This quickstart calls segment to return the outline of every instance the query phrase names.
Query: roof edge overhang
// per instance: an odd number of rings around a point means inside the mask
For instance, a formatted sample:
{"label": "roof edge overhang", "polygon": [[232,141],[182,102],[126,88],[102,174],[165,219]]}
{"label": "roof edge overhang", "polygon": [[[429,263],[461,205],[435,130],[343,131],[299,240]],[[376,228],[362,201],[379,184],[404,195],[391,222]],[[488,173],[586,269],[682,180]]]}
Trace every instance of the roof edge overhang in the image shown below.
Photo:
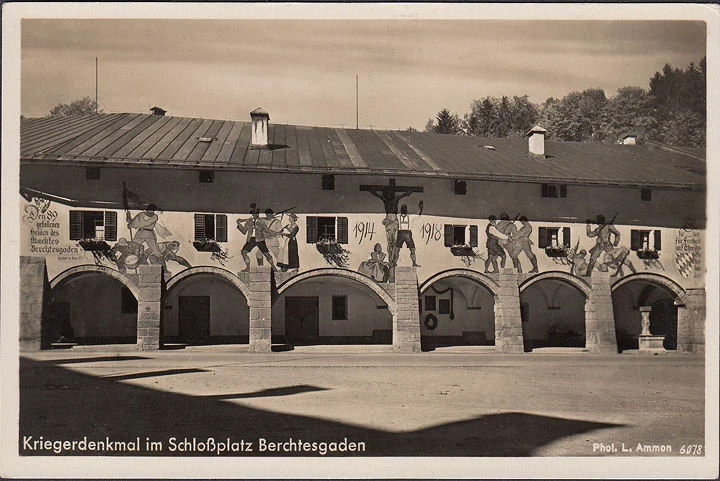
{"label": "roof edge overhang", "polygon": [[44,158],[21,158],[21,163],[39,165],[86,167],[156,169],[211,170],[224,171],[306,174],[373,175],[385,175],[430,178],[455,179],[500,182],[535,183],[547,183],[595,186],[652,188],[679,190],[706,191],[707,184],[672,182],[642,182],[584,178],[566,178],[560,177],[462,172],[434,171],[418,171],[393,169],[325,167],[311,166],[280,166],[264,165],[242,166],[215,165],[211,162],[190,163],[167,160],[145,161],[141,159],[131,162],[122,159],[94,158],[90,157],[84,160],[42,157]]}

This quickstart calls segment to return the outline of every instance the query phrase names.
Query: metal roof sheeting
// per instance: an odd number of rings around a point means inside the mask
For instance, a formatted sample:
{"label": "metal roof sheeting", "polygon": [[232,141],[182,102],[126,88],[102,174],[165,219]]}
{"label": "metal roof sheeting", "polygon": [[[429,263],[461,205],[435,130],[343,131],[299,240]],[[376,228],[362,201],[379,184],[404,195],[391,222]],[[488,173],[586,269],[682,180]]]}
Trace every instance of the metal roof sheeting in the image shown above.
{"label": "metal roof sheeting", "polygon": [[158,116],[149,114],[119,113],[76,117],[23,119],[21,123],[21,158],[22,162],[45,161],[107,163],[146,166],[175,166],[195,168],[295,171],[317,171],[339,173],[375,173],[534,182],[555,182],[685,188],[705,188],[705,161],[696,155],[692,157],[654,144],[626,145],[546,141],[546,158],[529,156],[527,140],[522,138],[486,138],[403,131],[358,130],[269,124],[268,148],[253,148],[250,144],[251,122]]}

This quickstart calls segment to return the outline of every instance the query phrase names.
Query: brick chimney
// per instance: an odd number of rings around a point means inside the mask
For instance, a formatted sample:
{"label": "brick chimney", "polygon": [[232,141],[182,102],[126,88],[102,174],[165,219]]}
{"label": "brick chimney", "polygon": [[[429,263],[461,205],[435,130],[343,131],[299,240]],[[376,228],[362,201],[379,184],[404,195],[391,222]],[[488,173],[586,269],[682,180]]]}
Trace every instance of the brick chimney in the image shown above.
{"label": "brick chimney", "polygon": [[536,125],[526,133],[529,139],[528,141],[529,149],[529,154],[533,156],[545,156],[545,147],[544,142],[546,130],[541,127]]}
{"label": "brick chimney", "polygon": [[268,146],[268,138],[269,114],[261,108],[259,107],[250,113],[252,125],[251,136],[251,145],[255,148],[263,148]]}

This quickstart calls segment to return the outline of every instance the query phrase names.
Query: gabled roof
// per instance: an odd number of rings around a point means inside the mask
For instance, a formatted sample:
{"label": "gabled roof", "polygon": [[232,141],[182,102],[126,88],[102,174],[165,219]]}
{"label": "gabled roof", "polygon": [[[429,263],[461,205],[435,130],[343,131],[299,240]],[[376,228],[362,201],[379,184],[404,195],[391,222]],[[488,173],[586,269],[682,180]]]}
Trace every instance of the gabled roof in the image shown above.
{"label": "gabled roof", "polygon": [[559,142],[545,141],[546,159],[528,156],[528,144],[525,138],[486,138],[403,131],[360,130],[269,124],[268,149],[251,149],[251,122],[173,117],[128,113],[90,115],[77,117],[24,119],[21,123],[21,162],[99,163],[192,168],[333,173],[342,174],[362,173],[530,182],[551,182],[681,188],[705,188],[705,161],[653,145],[626,146],[614,144]]}

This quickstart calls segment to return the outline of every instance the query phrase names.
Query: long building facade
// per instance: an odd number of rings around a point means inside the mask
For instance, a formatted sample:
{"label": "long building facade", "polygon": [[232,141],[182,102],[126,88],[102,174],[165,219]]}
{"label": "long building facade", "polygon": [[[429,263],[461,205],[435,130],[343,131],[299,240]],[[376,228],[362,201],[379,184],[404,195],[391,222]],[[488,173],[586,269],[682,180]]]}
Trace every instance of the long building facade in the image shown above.
{"label": "long building facade", "polygon": [[111,114],[59,119],[26,119],[21,125],[21,348],[28,350],[92,343],[130,343],[145,351],[172,345],[225,343],[248,344],[250,351],[269,352],[272,346],[327,343],[390,344],[403,353],[454,345],[485,345],[509,353],[551,347],[574,347],[596,352],[621,352],[625,350],[704,352],[706,175],[704,154],[655,144],[620,143],[616,145],[546,142],[540,126],[529,131],[527,139],[490,139],[408,132],[335,129],[271,124],[267,113],[258,108],[248,122],[195,119],[139,114]]}

